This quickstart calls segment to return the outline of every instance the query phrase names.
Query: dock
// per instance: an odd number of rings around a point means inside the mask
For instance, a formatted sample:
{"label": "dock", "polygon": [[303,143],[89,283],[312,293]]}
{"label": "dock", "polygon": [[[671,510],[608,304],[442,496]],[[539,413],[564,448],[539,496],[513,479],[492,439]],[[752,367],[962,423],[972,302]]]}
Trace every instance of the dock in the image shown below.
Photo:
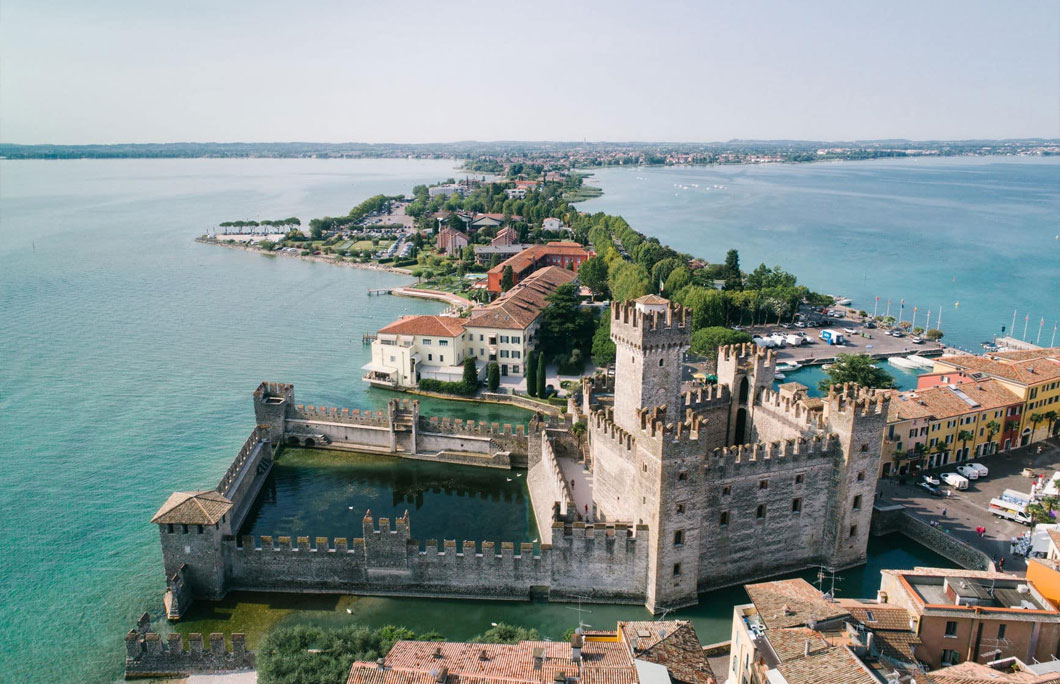
{"label": "dock", "polygon": [[385,288],[381,288],[377,289],[368,289],[368,296],[376,296],[387,295],[391,294],[391,289]]}
{"label": "dock", "polygon": [[377,339],[377,333],[371,333],[365,332],[362,336],[362,343],[364,346],[368,346]]}

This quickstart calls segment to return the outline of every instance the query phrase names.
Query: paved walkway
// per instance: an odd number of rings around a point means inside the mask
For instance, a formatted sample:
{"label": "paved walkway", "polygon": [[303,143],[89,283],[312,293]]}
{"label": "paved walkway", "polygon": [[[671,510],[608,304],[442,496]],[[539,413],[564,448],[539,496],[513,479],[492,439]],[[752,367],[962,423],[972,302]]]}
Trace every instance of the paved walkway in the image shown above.
{"label": "paved walkway", "polygon": [[[916,478],[908,475],[904,486],[893,479],[881,479],[877,496],[880,504],[897,503],[904,505],[908,511],[928,522],[936,521],[950,534],[987,554],[993,559],[1005,558],[1004,570],[1023,574],[1026,569],[1026,558],[1010,554],[1010,541],[1012,537],[1021,535],[1032,528],[1004,519],[997,518],[989,512],[989,501],[1009,488],[1029,493],[1031,480],[1021,475],[1022,468],[1030,468],[1037,472],[1051,475],[1053,471],[1060,470],[1060,440],[1055,439],[1040,443],[1044,452],[1037,454],[1037,444],[976,460],[991,469],[988,476],[971,482],[968,490],[960,491],[952,490],[944,485],[942,490],[951,492],[949,497],[934,497],[915,485]],[[931,472],[954,472],[955,464]],[[986,527],[986,534],[982,538],[976,533],[975,527]]]}
{"label": "paved walkway", "polygon": [[[567,486],[575,503],[579,519],[588,522],[592,522],[593,514],[592,494],[593,480],[592,474],[584,468],[584,464],[570,458],[557,456],[557,461],[565,478]],[[585,516],[588,509],[589,515]],[[570,486],[573,480],[574,486]]]}
{"label": "paved walkway", "polygon": [[463,307],[468,307],[473,306],[473,302],[459,295],[444,291],[424,289],[411,287],[400,287],[391,289],[391,294],[418,298],[431,299],[444,302],[454,306]]}

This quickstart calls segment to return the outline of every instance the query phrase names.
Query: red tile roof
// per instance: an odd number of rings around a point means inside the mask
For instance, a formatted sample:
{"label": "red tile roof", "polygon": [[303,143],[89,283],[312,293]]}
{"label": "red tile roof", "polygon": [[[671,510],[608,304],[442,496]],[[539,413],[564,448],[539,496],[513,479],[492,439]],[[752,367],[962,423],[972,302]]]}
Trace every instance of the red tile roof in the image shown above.
{"label": "red tile roof", "polygon": [[465,327],[509,329],[523,330],[532,324],[537,317],[547,306],[546,298],[560,285],[571,282],[576,279],[576,273],[553,265],[539,270],[524,279],[487,306],[473,311]]}
{"label": "red tile roof", "polygon": [[575,242],[563,241],[545,243],[544,245],[534,245],[502,262],[489,271],[501,274],[506,266],[511,266],[514,272],[519,273],[530,267],[537,261],[546,256],[580,256],[584,258],[588,258],[588,253],[583,246]]}
{"label": "red tile roof", "polygon": [[464,330],[464,319],[448,316],[424,315],[411,315],[402,317],[379,330],[378,334],[392,334],[449,337],[456,337],[462,334]]}

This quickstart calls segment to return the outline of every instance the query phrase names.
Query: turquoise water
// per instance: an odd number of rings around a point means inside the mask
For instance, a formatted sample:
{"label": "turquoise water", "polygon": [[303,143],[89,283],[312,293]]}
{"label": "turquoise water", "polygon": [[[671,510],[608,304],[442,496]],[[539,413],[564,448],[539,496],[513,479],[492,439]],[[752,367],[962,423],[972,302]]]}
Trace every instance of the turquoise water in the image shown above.
{"label": "turquoise water", "polygon": [[[192,239],[222,220],[340,214],[370,194],[407,192],[412,185],[452,176],[452,163],[443,161],[369,160],[87,160],[0,162],[0,449],[6,460],[0,475],[0,525],[7,537],[0,557],[0,671],[11,681],[94,682],[115,680],[121,673],[122,635],[143,610],[160,611],[163,585],[157,533],[147,521],[172,490],[213,487],[253,426],[251,391],[263,379],[293,382],[299,400],[320,405],[379,408],[393,395],[364,388],[360,368],[369,358],[359,336],[402,314],[437,312],[442,305],[418,300],[364,296],[368,288],[403,284],[402,277],[196,244]],[[1003,185],[1026,189],[1027,201],[1003,205],[1018,232],[1002,240],[993,234],[981,239],[983,253],[1028,261],[1027,269],[994,270],[977,281],[984,297],[1016,288],[1028,297],[1045,297],[1058,272],[1027,246],[1055,199],[1048,182],[1058,168],[1050,164],[970,161],[973,177],[980,164],[1013,176]],[[852,284],[832,280],[815,262],[783,257],[803,250],[796,241],[774,255],[762,248],[778,190],[750,193],[728,213],[733,233],[692,250],[674,225],[663,239],[710,257],[736,243],[746,262],[779,260],[816,287],[856,294]],[[366,599],[356,604],[381,619],[433,614],[477,633],[486,617],[517,622],[548,621],[557,628],[577,616],[563,607],[488,606]],[[633,176],[607,170],[600,175],[635,227],[652,234],[661,224],[641,218],[674,215],[670,194],[645,187],[640,206],[632,205]],[[813,205],[816,195],[846,197],[847,173],[862,180],[880,170],[851,164],[832,167],[778,167]],[[423,412],[503,422],[525,421],[524,411],[424,400]],[[870,194],[863,209],[834,218],[822,204],[822,222],[877,224],[884,212]],[[907,272],[887,263],[887,248],[875,256],[854,239],[852,260],[872,259],[876,272],[916,282]],[[913,562],[904,548],[878,551],[892,567]],[[602,608],[593,618],[606,625],[633,608]],[[938,258],[916,256],[919,270],[931,270]],[[929,215],[953,201],[923,201]],[[774,171],[752,167],[743,172],[753,179]],[[834,192],[806,190],[813,183],[837,186]],[[971,220],[968,235],[990,228]],[[698,170],[665,169],[659,173],[702,173]],[[955,161],[955,179],[968,173]],[[849,273],[849,265],[839,265],[833,275]]]}
{"label": "turquoise water", "polygon": [[411,534],[425,548],[425,540],[493,541],[499,550],[501,542],[521,543],[538,541],[524,472],[397,459],[392,457],[334,451],[309,450],[285,448],[266,481],[239,534],[352,538],[363,536],[362,518],[368,509],[377,523],[383,517],[393,520],[409,512]]}
{"label": "turquoise water", "polygon": [[933,326],[940,309],[947,342],[975,349],[1004,326],[1011,328],[1014,310],[1018,310],[1016,333],[1022,337],[1025,315],[1029,315],[1027,340],[1035,341],[1042,316],[1045,320],[1041,342],[1048,345],[1060,309],[1060,158],[984,158],[873,161],[798,165],[643,168],[612,168],[596,171],[594,182],[606,189],[602,197],[581,203],[582,210],[622,214],[634,228],[678,249],[719,263],[728,249],[738,248],[745,271],[761,263],[782,265],[815,291],[851,296],[853,305],[871,312],[878,295],[882,315],[890,298],[893,316],[905,298],[904,320],[909,320],[916,305],[921,325],[930,309]]}
{"label": "turquoise water", "polygon": [[[827,376],[821,366],[805,366],[797,370],[784,373],[785,379],[774,382],[775,386],[787,382],[798,382],[807,386],[809,396],[820,396],[824,394],[818,390],[818,383]],[[894,378],[896,387],[901,390],[916,389],[918,373],[901,369],[891,365],[885,361],[881,361],[877,366],[885,370]]]}

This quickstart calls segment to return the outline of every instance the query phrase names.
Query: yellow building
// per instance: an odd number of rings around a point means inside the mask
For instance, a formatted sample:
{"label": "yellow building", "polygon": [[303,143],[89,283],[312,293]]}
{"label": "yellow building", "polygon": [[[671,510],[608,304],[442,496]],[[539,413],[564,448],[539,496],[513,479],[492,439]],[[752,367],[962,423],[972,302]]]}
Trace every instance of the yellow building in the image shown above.
{"label": "yellow building", "polygon": [[969,375],[995,379],[1020,398],[1022,406],[1018,445],[1024,445],[1060,434],[1060,420],[1056,419],[1060,411],[1060,347],[1022,351],[997,352],[981,356],[967,355],[945,356],[935,360],[934,373],[962,372]]}
{"label": "yellow building", "polygon": [[1019,435],[1021,399],[1001,382],[993,379],[974,379],[964,376],[942,374],[922,377],[936,386],[893,394],[890,402],[888,427],[885,432],[881,463],[881,475],[904,474],[915,470],[914,466],[931,468],[989,455],[1015,446]]}

